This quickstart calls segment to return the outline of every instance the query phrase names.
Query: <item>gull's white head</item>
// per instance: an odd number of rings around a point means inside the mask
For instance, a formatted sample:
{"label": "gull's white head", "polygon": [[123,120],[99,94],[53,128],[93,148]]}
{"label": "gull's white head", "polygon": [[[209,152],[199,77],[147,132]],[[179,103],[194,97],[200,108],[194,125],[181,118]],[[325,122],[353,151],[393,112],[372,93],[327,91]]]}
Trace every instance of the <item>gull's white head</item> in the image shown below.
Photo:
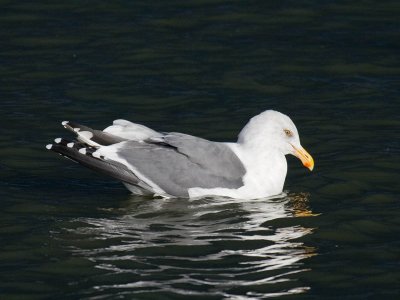
{"label": "gull's white head", "polygon": [[314,162],[312,156],[301,146],[298,132],[296,127],[292,120],[287,116],[279,112],[271,110],[268,110],[252,118],[242,130],[239,135],[237,142],[245,146],[254,147],[254,149],[275,150],[279,151],[284,155],[290,154],[294,155],[300,159],[305,167],[312,170],[314,166]]}

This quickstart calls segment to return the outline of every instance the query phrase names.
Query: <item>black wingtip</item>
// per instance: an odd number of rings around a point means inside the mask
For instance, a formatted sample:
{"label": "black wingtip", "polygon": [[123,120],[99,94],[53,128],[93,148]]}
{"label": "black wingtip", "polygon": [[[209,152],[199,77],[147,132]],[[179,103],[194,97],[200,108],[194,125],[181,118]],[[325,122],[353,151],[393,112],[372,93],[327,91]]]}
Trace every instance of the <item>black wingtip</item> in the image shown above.
{"label": "black wingtip", "polygon": [[78,149],[74,147],[72,148],[64,145],[60,143],[61,144],[50,144],[46,146],[46,148],[61,155],[74,161],[84,166],[96,171],[107,175],[112,177],[116,179],[130,184],[137,185],[139,182],[138,178],[125,166],[117,162],[113,161],[107,161],[100,157],[99,158],[92,156],[94,149],[90,148],[84,148]]}

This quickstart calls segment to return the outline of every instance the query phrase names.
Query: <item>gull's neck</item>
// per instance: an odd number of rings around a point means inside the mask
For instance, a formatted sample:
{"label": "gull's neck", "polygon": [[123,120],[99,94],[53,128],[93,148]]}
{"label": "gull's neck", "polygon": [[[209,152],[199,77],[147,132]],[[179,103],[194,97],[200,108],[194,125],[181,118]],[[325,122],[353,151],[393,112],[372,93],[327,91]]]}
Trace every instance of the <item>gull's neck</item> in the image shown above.
{"label": "gull's neck", "polygon": [[287,166],[286,159],[283,153],[274,147],[257,147],[257,145],[249,145],[237,143],[235,145],[236,150],[235,152],[239,157],[244,164],[246,168],[257,170],[261,174],[259,175],[265,174],[269,176],[275,172],[279,172],[281,175],[283,168],[286,176],[286,170]]}

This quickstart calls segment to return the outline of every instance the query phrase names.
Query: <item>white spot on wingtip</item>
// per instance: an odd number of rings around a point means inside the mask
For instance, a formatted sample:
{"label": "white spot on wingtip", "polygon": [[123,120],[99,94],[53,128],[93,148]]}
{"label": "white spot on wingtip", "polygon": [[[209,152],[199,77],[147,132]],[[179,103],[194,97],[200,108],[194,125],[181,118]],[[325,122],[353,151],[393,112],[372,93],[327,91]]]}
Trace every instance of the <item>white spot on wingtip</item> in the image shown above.
{"label": "white spot on wingtip", "polygon": [[46,144],[46,149],[51,150],[53,146],[52,144],[48,144],[47,146]]}
{"label": "white spot on wingtip", "polygon": [[74,146],[74,142],[71,142],[67,144],[67,147],[72,148]]}
{"label": "white spot on wingtip", "polygon": [[58,138],[54,139],[55,143],[59,144],[61,142],[62,138]]}
{"label": "white spot on wingtip", "polygon": [[92,155],[94,157],[100,159],[100,154],[96,151],[97,152],[93,152]]}
{"label": "white spot on wingtip", "polygon": [[64,126],[65,126],[70,122],[68,121],[63,121],[60,123]]}
{"label": "white spot on wingtip", "polygon": [[79,152],[80,153],[85,155],[86,153],[86,148],[82,148],[78,150]]}

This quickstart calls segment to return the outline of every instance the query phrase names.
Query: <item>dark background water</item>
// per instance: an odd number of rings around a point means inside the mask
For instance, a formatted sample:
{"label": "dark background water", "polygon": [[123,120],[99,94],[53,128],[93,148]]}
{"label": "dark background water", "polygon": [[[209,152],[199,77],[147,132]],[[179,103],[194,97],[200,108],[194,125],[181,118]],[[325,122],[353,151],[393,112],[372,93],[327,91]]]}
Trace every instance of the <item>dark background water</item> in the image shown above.
{"label": "dark background water", "polygon": [[[190,1],[0,1],[0,202],[0,299],[175,299],[260,299],[274,297],[290,299],[398,299],[400,292],[400,203],[399,199],[400,25],[400,3],[396,1]],[[154,199],[131,196],[121,184],[90,172],[45,150],[45,144],[66,133],[59,123],[63,120],[74,120],[96,128],[104,128],[115,118],[125,118],[164,131],[181,131],[215,140],[232,141],[250,117],[270,108],[289,114],[297,125],[304,145],[315,158],[316,168],[311,174],[294,158],[288,156],[289,172],[286,184],[287,197],[252,201]]]}

